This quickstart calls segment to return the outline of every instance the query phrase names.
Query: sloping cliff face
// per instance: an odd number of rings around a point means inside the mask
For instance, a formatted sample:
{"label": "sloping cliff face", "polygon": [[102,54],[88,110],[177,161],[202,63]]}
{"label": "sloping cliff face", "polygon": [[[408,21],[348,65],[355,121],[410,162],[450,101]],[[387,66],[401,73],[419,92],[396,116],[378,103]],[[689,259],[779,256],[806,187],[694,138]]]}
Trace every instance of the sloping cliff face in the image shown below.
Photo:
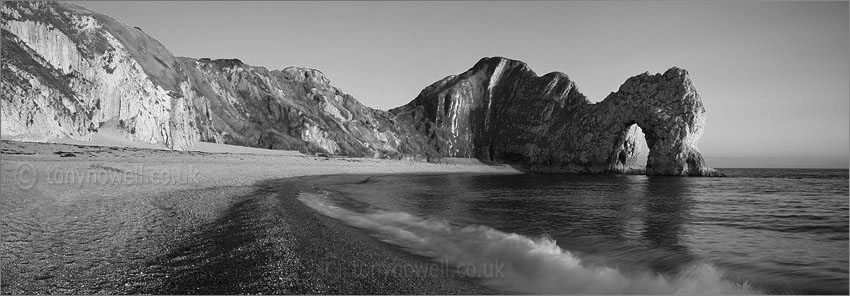
{"label": "sloping cliff face", "polygon": [[645,73],[628,79],[618,91],[599,103],[593,104],[579,91],[575,83],[562,73],[553,72],[539,77],[523,62],[503,58],[484,58],[464,74],[446,77],[426,88],[411,103],[389,111],[398,117],[426,133],[438,152],[447,156],[480,158],[491,162],[520,164],[535,172],[574,172],[597,173],[626,171],[637,157],[635,124],[643,129],[650,150],[646,167],[647,175],[681,175],[702,176],[716,174],[706,164],[696,146],[705,122],[705,109],[685,70],[673,68],[662,74],[650,75]]}
{"label": "sloping cliff face", "polygon": [[319,152],[352,156],[395,157],[425,155],[430,153],[424,136],[395,121],[389,113],[365,107],[354,98],[331,85],[321,72],[313,69],[292,67],[273,71],[247,65],[238,60],[222,60],[175,58],[165,47],[142,31],[70,3],[32,2],[2,2],[2,9],[2,134],[3,138],[31,141],[42,141],[64,137],[87,141],[107,123],[116,122],[124,136],[132,140],[162,145],[179,150],[190,148],[198,141],[214,142],[275,149],[290,149],[310,153]]}
{"label": "sloping cliff face", "polygon": [[178,58],[189,79],[183,92],[189,96],[195,110],[199,110],[196,122],[202,141],[225,143],[264,148],[295,150],[354,156],[377,157],[399,157],[425,153],[423,136],[396,122],[388,112],[368,108],[351,96],[332,86],[322,72],[314,69],[295,67],[269,71],[265,68],[249,66],[238,60],[221,60]]}

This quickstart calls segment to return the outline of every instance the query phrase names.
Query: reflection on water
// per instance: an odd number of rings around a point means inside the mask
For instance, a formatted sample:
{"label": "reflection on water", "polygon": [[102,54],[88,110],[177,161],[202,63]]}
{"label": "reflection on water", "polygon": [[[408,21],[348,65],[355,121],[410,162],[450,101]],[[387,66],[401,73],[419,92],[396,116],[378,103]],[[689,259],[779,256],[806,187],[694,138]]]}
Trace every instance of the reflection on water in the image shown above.
{"label": "reflection on water", "polygon": [[686,183],[689,179],[679,178],[653,177],[647,183],[643,204],[646,210],[644,221],[645,229],[642,236],[649,242],[651,247],[664,248],[680,252],[686,250],[681,238],[684,234],[684,224],[688,218],[692,201]]}
{"label": "reflection on water", "polygon": [[846,171],[830,172],[805,171],[800,174],[757,171],[749,176],[745,170],[733,172],[739,177],[725,178],[694,178],[588,175],[538,175],[504,176],[469,175],[457,176],[393,176],[372,178],[364,184],[327,186],[329,190],[343,192],[346,200],[356,200],[370,207],[409,213],[416,216],[441,219],[459,225],[485,225],[501,231],[534,237],[549,236],[561,247],[580,257],[586,264],[612,266],[625,271],[651,271],[675,276],[697,262],[706,262],[721,268],[725,277],[741,283],[747,282],[769,292],[816,293],[847,293],[848,275],[847,185]]}

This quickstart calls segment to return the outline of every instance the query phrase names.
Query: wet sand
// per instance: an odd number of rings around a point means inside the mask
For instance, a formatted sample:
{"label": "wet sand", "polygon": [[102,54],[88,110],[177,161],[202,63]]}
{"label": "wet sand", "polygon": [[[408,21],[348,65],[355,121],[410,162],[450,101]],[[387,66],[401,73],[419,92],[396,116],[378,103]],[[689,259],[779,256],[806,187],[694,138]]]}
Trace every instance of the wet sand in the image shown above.
{"label": "wet sand", "polygon": [[3,294],[150,293],[154,294],[315,293],[348,294],[472,294],[493,292],[476,284],[474,280],[461,278],[439,268],[438,264],[405,252],[307,208],[296,199],[297,192],[311,189],[317,175],[354,174],[437,173],[518,173],[509,167],[485,165],[467,161],[433,164],[409,161],[345,158],[327,158],[272,151],[252,150],[240,153],[180,152],[142,148],[26,143],[3,141],[0,209],[3,213],[0,225],[4,230],[0,271],[0,289]]}

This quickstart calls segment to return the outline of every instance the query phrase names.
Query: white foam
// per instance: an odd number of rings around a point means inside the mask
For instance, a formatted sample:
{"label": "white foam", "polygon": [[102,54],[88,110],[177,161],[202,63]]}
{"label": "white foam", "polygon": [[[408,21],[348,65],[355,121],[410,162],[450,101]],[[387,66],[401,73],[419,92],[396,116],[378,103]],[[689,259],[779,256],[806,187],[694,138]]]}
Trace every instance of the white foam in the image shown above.
{"label": "white foam", "polygon": [[[655,274],[626,275],[613,268],[602,266],[588,266],[570,252],[561,248],[552,240],[546,237],[535,239],[517,234],[502,232],[486,226],[456,226],[442,220],[421,218],[407,213],[381,210],[367,213],[354,212],[337,206],[330,202],[325,194],[300,193],[299,201],[323,214],[340,220],[349,225],[368,230],[383,240],[403,247],[415,253],[457,266],[466,266],[468,270],[490,271],[481,275],[485,284],[507,292],[543,294],[737,294],[753,293],[749,289],[723,280],[719,271],[710,265],[702,263],[694,266],[677,278],[670,278]],[[492,272],[495,267],[499,272]]]}

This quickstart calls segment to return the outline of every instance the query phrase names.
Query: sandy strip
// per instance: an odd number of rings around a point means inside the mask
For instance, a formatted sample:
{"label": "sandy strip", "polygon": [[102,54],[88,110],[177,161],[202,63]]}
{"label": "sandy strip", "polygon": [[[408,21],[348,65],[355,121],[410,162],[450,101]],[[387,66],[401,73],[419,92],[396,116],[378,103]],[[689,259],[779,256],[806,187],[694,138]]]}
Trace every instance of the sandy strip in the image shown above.
{"label": "sandy strip", "polygon": [[[0,292],[17,294],[144,293],[321,293],[358,294],[485,293],[490,292],[468,281],[438,272],[421,272],[423,260],[366,236],[361,232],[312,211],[294,198],[298,191],[310,189],[310,178],[282,179],[305,176],[345,174],[443,173],[518,173],[514,169],[504,166],[488,166],[466,160],[443,164],[388,160],[348,158],[324,158],[250,148],[240,153],[181,152],[139,148],[27,143],[3,141],[0,183],[3,238],[0,262]],[[419,272],[387,272],[413,264]],[[211,147],[217,151],[239,150],[226,147]]]}

